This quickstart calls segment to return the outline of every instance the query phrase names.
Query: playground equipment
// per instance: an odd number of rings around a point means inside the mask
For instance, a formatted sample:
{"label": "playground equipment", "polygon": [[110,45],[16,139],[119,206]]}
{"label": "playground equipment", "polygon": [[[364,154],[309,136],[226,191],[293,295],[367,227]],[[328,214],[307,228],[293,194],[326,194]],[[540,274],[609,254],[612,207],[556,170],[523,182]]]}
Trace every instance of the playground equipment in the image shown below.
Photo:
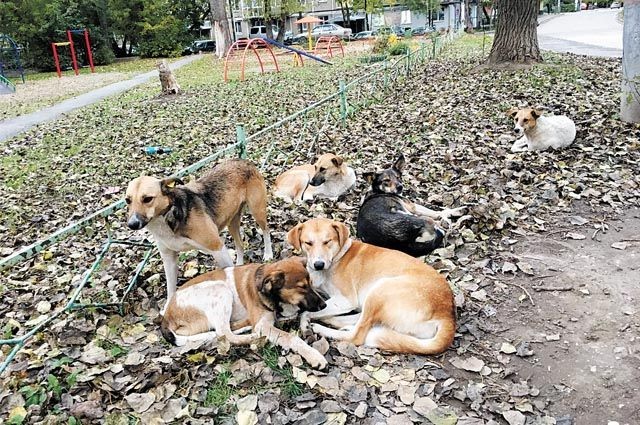
{"label": "playground equipment", "polygon": [[15,73],[21,76],[22,82],[25,83],[24,71],[20,57],[20,49],[12,38],[5,34],[0,34],[0,94],[15,93],[15,84],[8,80],[9,73]]}
{"label": "playground equipment", "polygon": [[294,22],[294,24],[300,24],[298,25],[306,24],[307,26],[307,34],[308,50],[311,51],[312,49],[312,30],[311,25],[315,23],[319,23],[323,22],[322,20],[313,16],[305,16],[305,17],[301,19]]}
{"label": "playground equipment", "polygon": [[88,61],[92,73],[95,72],[88,31],[85,27],[85,29],[79,29],[75,30],[71,29],[67,30],[67,37],[68,41],[64,42],[51,43],[57,72],[59,79],[62,76],[57,48],[63,46],[69,46],[70,50],[73,67],[75,75],[79,75],[77,59],[75,47],[73,40],[73,34],[83,34]]}
{"label": "playground equipment", "polygon": [[239,81],[245,81],[245,70],[247,63],[247,53],[251,50],[255,55],[260,67],[261,73],[265,73],[265,63],[262,59],[260,51],[266,52],[267,58],[271,58],[275,72],[279,72],[279,68],[277,60],[269,44],[264,39],[257,38],[253,39],[242,39],[235,42],[230,46],[225,57],[224,72],[224,78],[225,82],[228,82],[230,77],[231,66],[239,62],[235,58],[240,57],[241,64]]}
{"label": "playground equipment", "polygon": [[340,51],[342,57],[344,57],[344,50],[343,46],[342,41],[339,37],[335,36],[322,36],[317,39],[314,49],[314,55],[319,55],[324,54],[331,59],[333,56],[333,47],[339,47]]}
{"label": "playground equipment", "polygon": [[[271,45],[275,46],[294,53],[294,65],[303,65],[303,56],[328,65],[332,65],[332,63],[326,60],[301,50],[287,46],[269,38],[244,39],[239,40],[232,44],[228,50],[225,58],[224,71],[224,78],[225,82],[229,82],[234,72],[239,73],[238,81],[245,81],[245,72],[247,65],[247,61],[256,58],[259,65],[261,73],[265,73],[265,66],[269,62],[262,59],[261,52],[266,55],[267,60],[271,58],[276,73],[280,70],[276,56],[272,50]],[[249,50],[253,51],[254,55],[248,54]],[[240,69],[234,68],[239,63]]]}

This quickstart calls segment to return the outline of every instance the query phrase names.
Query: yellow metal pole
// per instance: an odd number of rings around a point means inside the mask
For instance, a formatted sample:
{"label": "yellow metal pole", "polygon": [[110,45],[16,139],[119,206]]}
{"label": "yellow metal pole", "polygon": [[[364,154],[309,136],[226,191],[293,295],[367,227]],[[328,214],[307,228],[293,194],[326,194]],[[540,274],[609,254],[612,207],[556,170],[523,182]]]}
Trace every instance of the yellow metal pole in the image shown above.
{"label": "yellow metal pole", "polygon": [[311,29],[311,25],[309,22],[308,27],[308,50],[311,51],[312,51],[312,46]]}

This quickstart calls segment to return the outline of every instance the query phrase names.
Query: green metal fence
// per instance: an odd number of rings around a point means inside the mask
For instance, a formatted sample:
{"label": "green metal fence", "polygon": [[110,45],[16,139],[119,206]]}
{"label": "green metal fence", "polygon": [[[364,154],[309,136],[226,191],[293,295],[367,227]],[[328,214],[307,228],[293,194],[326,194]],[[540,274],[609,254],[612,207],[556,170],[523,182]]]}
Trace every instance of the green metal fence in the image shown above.
{"label": "green metal fence", "polygon": [[[192,174],[222,157],[234,152],[241,158],[248,157],[259,164],[261,170],[269,176],[274,176],[301,158],[309,158],[319,139],[328,133],[332,127],[344,125],[350,116],[373,103],[382,101],[398,84],[418,69],[418,65],[431,58],[435,58],[438,53],[452,37],[437,37],[432,38],[431,44],[422,44],[416,49],[397,59],[378,64],[372,71],[349,83],[340,80],[338,91],[286,117],[267,127],[248,136],[243,125],[237,125],[235,142],[207,157],[177,172],[173,176],[182,177]],[[125,232],[125,238],[114,236],[106,219],[115,217],[125,206],[124,200],[120,200],[109,205],[92,214],[57,231],[47,237],[0,260],[0,271],[4,271],[27,261],[51,246],[61,243],[73,235],[96,226],[106,233],[106,240],[92,262],[75,285],[66,303],[40,320],[28,331],[20,336],[7,339],[0,339],[0,347],[6,345],[13,346],[0,365],[0,374],[4,371],[17,354],[33,336],[44,329],[62,315],[77,309],[90,308],[118,308],[122,315],[125,300],[137,283],[144,268],[157,253],[154,245],[145,240],[133,240]],[[79,301],[82,292],[105,260],[106,256],[113,247],[131,247],[145,250],[141,260],[135,268],[122,295],[117,301],[84,303]]]}

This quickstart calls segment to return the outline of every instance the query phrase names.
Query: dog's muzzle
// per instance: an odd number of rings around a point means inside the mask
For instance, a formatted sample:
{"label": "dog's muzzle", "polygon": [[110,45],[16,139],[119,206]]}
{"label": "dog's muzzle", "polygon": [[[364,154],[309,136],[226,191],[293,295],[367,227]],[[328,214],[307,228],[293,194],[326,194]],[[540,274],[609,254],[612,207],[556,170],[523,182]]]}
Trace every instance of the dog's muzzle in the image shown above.
{"label": "dog's muzzle", "polygon": [[322,310],[326,307],[326,303],[319,294],[314,291],[309,291],[306,296],[302,307],[306,311],[314,312]]}
{"label": "dog's muzzle", "polygon": [[312,186],[318,186],[326,182],[324,175],[315,175],[311,180],[309,184]]}
{"label": "dog's muzzle", "polygon": [[318,270],[323,270],[325,267],[325,262],[321,260],[316,260],[318,261],[314,261],[313,266],[314,269],[320,271]]}
{"label": "dog's muzzle", "polygon": [[130,229],[135,230],[139,230],[145,227],[147,223],[146,219],[138,214],[139,213],[134,213],[129,219],[127,223],[127,225]]}
{"label": "dog's muzzle", "polygon": [[523,130],[522,128],[518,127],[514,127],[513,131],[517,134],[521,134]]}

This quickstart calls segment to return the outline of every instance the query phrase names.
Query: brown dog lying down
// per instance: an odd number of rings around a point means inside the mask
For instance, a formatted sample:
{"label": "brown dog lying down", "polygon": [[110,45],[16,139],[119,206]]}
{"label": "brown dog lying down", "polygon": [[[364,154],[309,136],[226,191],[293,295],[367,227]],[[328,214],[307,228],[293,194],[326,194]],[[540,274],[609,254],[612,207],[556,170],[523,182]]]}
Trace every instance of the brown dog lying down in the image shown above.
{"label": "brown dog lying down", "polygon": [[320,156],[314,164],[307,164],[295,167],[278,176],[275,182],[274,195],[285,199],[289,201],[310,200],[315,197],[335,199],[355,186],[356,178],[354,170],[346,165],[343,159],[335,154],[328,153]]}
{"label": "brown dog lying down", "polygon": [[[301,250],[307,255],[307,265],[314,287],[321,289],[330,295],[325,308],[319,311],[302,313],[301,327],[307,327],[309,319],[316,319],[337,328],[348,328],[339,330],[316,324],[311,325],[314,332],[328,338],[348,341],[357,345],[365,345],[395,352],[421,354],[438,354],[446,350],[452,344],[456,330],[455,309],[453,294],[445,278],[434,269],[421,261],[401,252],[351,240],[347,226],[342,223],[322,218],[316,218],[297,225],[287,234],[287,240],[296,249]],[[342,316],[358,309],[361,313]]]}
{"label": "brown dog lying down", "polygon": [[[309,275],[305,268],[305,258],[293,257],[270,264],[252,264],[216,270],[194,278],[181,287],[169,301],[161,326],[161,331],[166,340],[178,346],[183,345],[190,341],[208,341],[222,335],[226,337],[231,344],[241,345],[248,344],[258,336],[264,336],[273,344],[293,351],[300,355],[314,368],[324,368],[327,363],[324,357],[298,337],[274,327],[276,315],[281,309],[280,303],[292,304],[302,310],[315,311],[322,309],[326,306],[323,300],[313,288],[310,282]],[[231,321],[234,329],[251,325],[254,333],[246,335],[233,334]]]}

